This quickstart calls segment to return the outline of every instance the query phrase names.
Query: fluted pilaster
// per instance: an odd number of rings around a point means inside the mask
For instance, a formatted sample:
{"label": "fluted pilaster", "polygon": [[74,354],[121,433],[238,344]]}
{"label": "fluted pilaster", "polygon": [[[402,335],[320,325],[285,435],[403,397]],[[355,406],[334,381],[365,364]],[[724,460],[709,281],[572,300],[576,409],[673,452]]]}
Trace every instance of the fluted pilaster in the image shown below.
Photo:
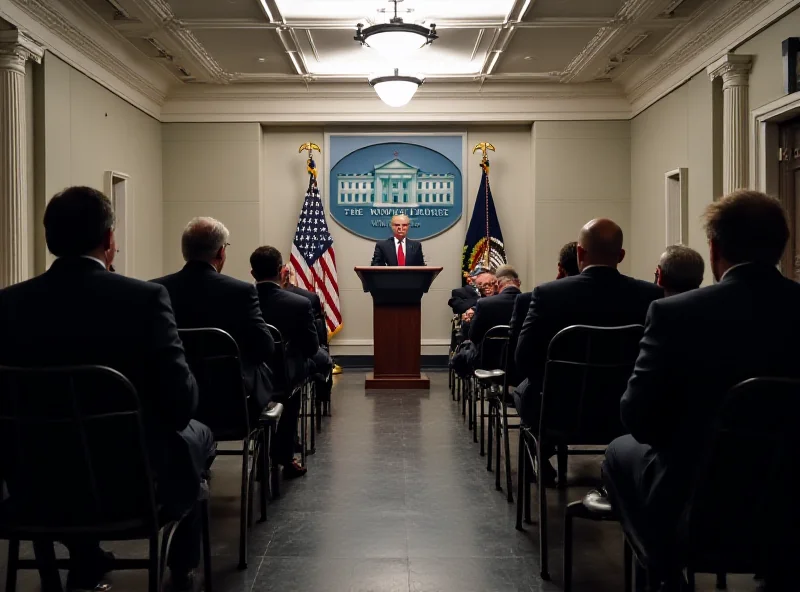
{"label": "fluted pilaster", "polygon": [[25,63],[27,59],[41,60],[43,50],[19,31],[0,31],[0,288],[25,280],[29,277],[28,250],[28,218],[27,177],[25,75]]}
{"label": "fluted pilaster", "polygon": [[707,72],[712,79],[722,77],[723,91],[723,193],[727,194],[737,189],[748,187],[749,166],[748,161],[749,152],[748,147],[749,79],[752,57],[748,55],[728,54],[707,68]]}

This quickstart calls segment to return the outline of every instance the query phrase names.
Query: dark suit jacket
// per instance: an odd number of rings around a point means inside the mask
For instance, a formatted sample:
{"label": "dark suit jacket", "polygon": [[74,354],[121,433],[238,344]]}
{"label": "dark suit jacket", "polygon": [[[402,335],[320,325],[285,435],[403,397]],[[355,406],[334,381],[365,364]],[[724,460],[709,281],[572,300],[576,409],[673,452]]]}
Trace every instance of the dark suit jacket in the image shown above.
{"label": "dark suit jacket", "polygon": [[291,385],[297,384],[307,376],[309,369],[309,359],[313,357],[319,348],[319,343],[311,303],[308,299],[284,289],[272,282],[261,282],[256,285],[261,309],[265,322],[276,327],[287,342],[287,363],[288,379]]}
{"label": "dark suit jacket", "polygon": [[[513,362],[522,326],[527,314],[530,304],[532,296],[532,292],[526,292],[518,295],[514,302],[514,307],[509,323],[510,328],[509,351],[509,356]],[[509,384],[516,385],[520,384],[524,380],[525,375],[521,370],[517,370],[516,363],[510,364],[512,371],[509,377]]]}
{"label": "dark suit jacket", "polygon": [[167,291],[160,286],[107,272],[98,261],[80,258],[58,258],[44,274],[0,291],[0,364],[14,366],[101,365],[111,367],[126,376],[136,388],[144,413],[145,428],[155,452],[164,455],[155,442],[186,427],[197,406],[197,387],[186,361]]}
{"label": "dark suit jacket", "polygon": [[[397,266],[397,255],[394,236],[388,239],[377,241],[371,265],[374,266]],[[405,238],[405,244],[406,248],[405,257],[406,266],[424,266],[425,264],[421,242]]]}
{"label": "dark suit jacket", "polygon": [[508,325],[511,318],[515,302],[520,293],[519,289],[515,287],[508,287],[499,294],[480,299],[476,304],[475,311],[469,330],[469,339],[477,345],[481,343],[486,333],[493,327],[499,325]]}
{"label": "dark suit jacket", "polygon": [[540,393],[549,342],[560,330],[572,325],[579,324],[610,327],[631,324],[643,324],[650,304],[654,300],[663,297],[663,290],[657,285],[628,277],[609,267],[596,266],[585,270],[579,275],[551,281],[541,285],[533,290],[530,305],[520,331],[515,357],[516,367],[523,371],[529,380],[529,392]]}
{"label": "dark suit jacket", "polygon": [[455,314],[461,315],[468,310],[475,306],[479,298],[478,290],[472,286],[467,285],[460,288],[455,289],[451,291],[451,297],[448,301],[448,306],[450,306]]}
{"label": "dark suit jacket", "polygon": [[217,272],[212,266],[204,262],[188,262],[180,271],[152,281],[163,286],[168,290],[179,328],[219,328],[229,333],[237,343],[240,351],[245,383],[249,393],[254,396],[257,407],[262,408],[269,402],[271,388],[269,370],[266,365],[274,351],[274,344],[262,316],[255,286]]}
{"label": "dark suit jacket", "polygon": [[296,286],[290,285],[286,289],[295,294],[302,296],[310,301],[317,331],[320,346],[328,346],[327,326],[323,312],[320,297],[315,293]]}
{"label": "dark suit jacket", "polygon": [[800,285],[783,277],[774,267],[750,264],[731,269],[718,284],[654,302],[648,312],[645,331],[634,371],[621,402],[621,419],[637,441],[652,446],[655,457],[641,484],[650,503],[660,504],[668,512],[679,512],[686,500],[696,461],[703,457],[699,452],[718,404],[732,386],[749,378],[763,376],[800,377],[800,307]]}

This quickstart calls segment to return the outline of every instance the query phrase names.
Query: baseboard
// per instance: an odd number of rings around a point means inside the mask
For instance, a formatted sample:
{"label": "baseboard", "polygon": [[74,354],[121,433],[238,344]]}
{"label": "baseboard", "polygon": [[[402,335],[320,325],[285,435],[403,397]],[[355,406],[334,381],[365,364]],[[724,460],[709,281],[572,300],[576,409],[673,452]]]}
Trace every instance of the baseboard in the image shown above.
{"label": "baseboard", "polygon": [[[345,368],[371,370],[373,367],[373,356],[369,355],[334,355],[336,363]],[[421,368],[426,369],[439,370],[448,368],[448,355],[421,355]]]}

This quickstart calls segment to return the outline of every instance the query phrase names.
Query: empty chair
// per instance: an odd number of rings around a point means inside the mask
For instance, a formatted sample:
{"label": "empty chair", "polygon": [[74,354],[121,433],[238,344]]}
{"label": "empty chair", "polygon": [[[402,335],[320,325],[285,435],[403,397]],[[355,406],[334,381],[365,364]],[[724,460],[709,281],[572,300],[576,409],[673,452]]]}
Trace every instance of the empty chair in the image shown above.
{"label": "empty chair", "polygon": [[[624,432],[620,419],[619,403],[636,360],[643,331],[643,325],[630,325],[619,327],[598,327],[575,325],[562,330],[550,341],[545,369],[538,436],[529,425],[520,429],[518,473],[517,528],[522,529],[523,504],[526,521],[530,523],[530,499],[529,486],[535,456],[535,464],[540,468],[554,449],[558,451],[559,487],[565,487],[568,454],[601,454],[610,441]],[[541,577],[546,580],[550,578],[548,564],[546,488],[539,482],[539,525]],[[603,448],[591,450],[569,450],[570,445],[599,446]]]}
{"label": "empty chair", "polygon": [[[267,440],[263,435],[257,421],[252,421],[249,416],[247,395],[245,390],[238,346],[233,338],[225,331],[215,328],[195,328],[178,330],[186,352],[186,359],[197,381],[199,392],[197,419],[212,429],[216,442],[241,442],[241,448],[234,450],[219,449],[217,454],[241,456],[242,463],[239,555],[239,569],[247,568],[247,530],[252,521],[252,499],[258,456],[267,454],[265,447]],[[266,486],[266,475],[262,480],[262,488]]]}
{"label": "empty chair", "polygon": [[[485,407],[488,391],[488,398],[495,398],[499,395],[505,381],[505,363],[509,339],[509,325],[498,325],[489,329],[484,336],[479,347],[479,356],[474,374],[478,384],[478,396],[475,401],[480,400],[480,435],[480,455],[484,456],[484,430],[486,418]],[[492,470],[492,435],[493,431],[491,405],[488,429],[489,451],[487,466],[487,470]]]}
{"label": "empty chair", "polygon": [[[157,497],[147,449],[139,399],[133,385],[116,370],[99,366],[73,366],[32,369],[0,367],[0,445],[3,451],[3,469],[11,497],[0,504],[0,538],[9,539],[6,591],[16,591],[17,570],[40,567],[51,589],[61,589],[56,567],[69,568],[69,561],[56,561],[51,541],[98,540],[149,540],[149,551],[147,559],[115,559],[112,569],[148,569],[148,591],[159,591],[172,533],[183,516],[182,511],[161,504]],[[206,590],[212,590],[207,501],[201,486],[196,493],[202,501],[203,545]],[[24,540],[38,540],[37,555],[40,562],[19,559],[19,543]],[[164,532],[159,562],[159,533]]]}

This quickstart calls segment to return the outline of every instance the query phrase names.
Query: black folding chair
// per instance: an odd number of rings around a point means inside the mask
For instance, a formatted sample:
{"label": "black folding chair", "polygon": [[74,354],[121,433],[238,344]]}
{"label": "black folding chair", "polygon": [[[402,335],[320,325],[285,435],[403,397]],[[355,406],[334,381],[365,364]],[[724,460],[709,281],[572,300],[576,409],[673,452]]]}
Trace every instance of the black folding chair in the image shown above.
{"label": "black folding chair", "polygon": [[[268,458],[270,437],[265,436],[260,425],[250,419],[248,395],[245,390],[238,346],[229,333],[217,328],[193,328],[178,330],[186,352],[187,361],[198,383],[199,399],[197,418],[212,430],[216,442],[241,442],[241,448],[232,450],[218,449],[217,455],[240,456],[242,461],[239,546],[239,570],[247,569],[247,530],[253,524],[252,500],[259,457]],[[266,474],[261,483],[263,497],[267,484]]]}
{"label": "black folding chair", "polygon": [[[576,325],[561,330],[549,344],[543,384],[539,431],[537,435],[528,425],[520,428],[518,471],[517,528],[522,531],[522,514],[524,505],[526,522],[531,524],[530,497],[530,485],[534,464],[540,469],[547,459],[542,452],[556,448],[558,455],[558,477],[560,489],[566,486],[567,463],[568,455],[601,455],[610,441],[626,432],[620,421],[619,403],[638,355],[639,345],[644,329],[642,325],[630,325],[619,327],[599,327]],[[539,497],[539,528],[541,577],[549,581],[546,489],[540,481],[537,486]],[[599,446],[602,448],[570,450],[568,446]]]}
{"label": "black folding chair", "polygon": [[[6,592],[16,592],[17,570],[38,568],[50,590],[62,590],[57,568],[70,568],[69,560],[56,560],[53,545],[55,540],[149,540],[149,553],[146,559],[115,559],[111,569],[147,569],[149,592],[160,590],[172,534],[183,517],[157,504],[137,393],[129,381],[116,370],[99,366],[70,366],[46,368],[18,368],[0,367],[0,443],[4,476],[11,496],[0,504],[0,538],[9,540]],[[207,499],[201,496],[205,585],[209,591],[212,585]],[[20,541],[35,541],[38,560],[19,560]],[[163,532],[160,554],[159,535]]]}
{"label": "black folding chair", "polygon": [[[456,314],[451,318],[451,337],[448,355],[448,360],[451,360],[458,346],[462,340],[460,333],[460,316]],[[454,402],[456,399],[458,378],[453,368],[449,364],[448,381],[448,386],[451,392],[451,397]]]}
{"label": "black folding chair", "polygon": [[648,567],[652,566],[672,579],[680,578],[682,570],[686,571],[689,590],[694,591],[694,573],[718,573],[718,583],[723,585],[726,573],[761,574],[767,581],[767,589],[793,590],[798,588],[795,564],[800,549],[797,534],[800,522],[790,503],[800,486],[800,479],[796,470],[800,457],[797,445],[797,419],[800,414],[800,379],[760,377],[744,381],[732,388],[719,406],[697,469],[692,491],[678,530],[677,551],[674,565],[659,565],[646,555],[635,533],[625,532],[639,562]]}
{"label": "black folding chair", "polygon": [[[485,404],[488,399],[493,399],[499,396],[501,388],[505,381],[505,361],[510,329],[508,325],[498,325],[489,329],[484,336],[479,347],[479,357],[474,374],[477,381],[478,391],[476,399],[479,403],[480,409],[480,424],[479,428],[480,450],[481,457],[485,455],[484,432],[486,419]],[[492,445],[493,429],[491,412],[492,408],[490,403],[490,410],[488,426],[488,455],[487,470],[492,471]]]}

